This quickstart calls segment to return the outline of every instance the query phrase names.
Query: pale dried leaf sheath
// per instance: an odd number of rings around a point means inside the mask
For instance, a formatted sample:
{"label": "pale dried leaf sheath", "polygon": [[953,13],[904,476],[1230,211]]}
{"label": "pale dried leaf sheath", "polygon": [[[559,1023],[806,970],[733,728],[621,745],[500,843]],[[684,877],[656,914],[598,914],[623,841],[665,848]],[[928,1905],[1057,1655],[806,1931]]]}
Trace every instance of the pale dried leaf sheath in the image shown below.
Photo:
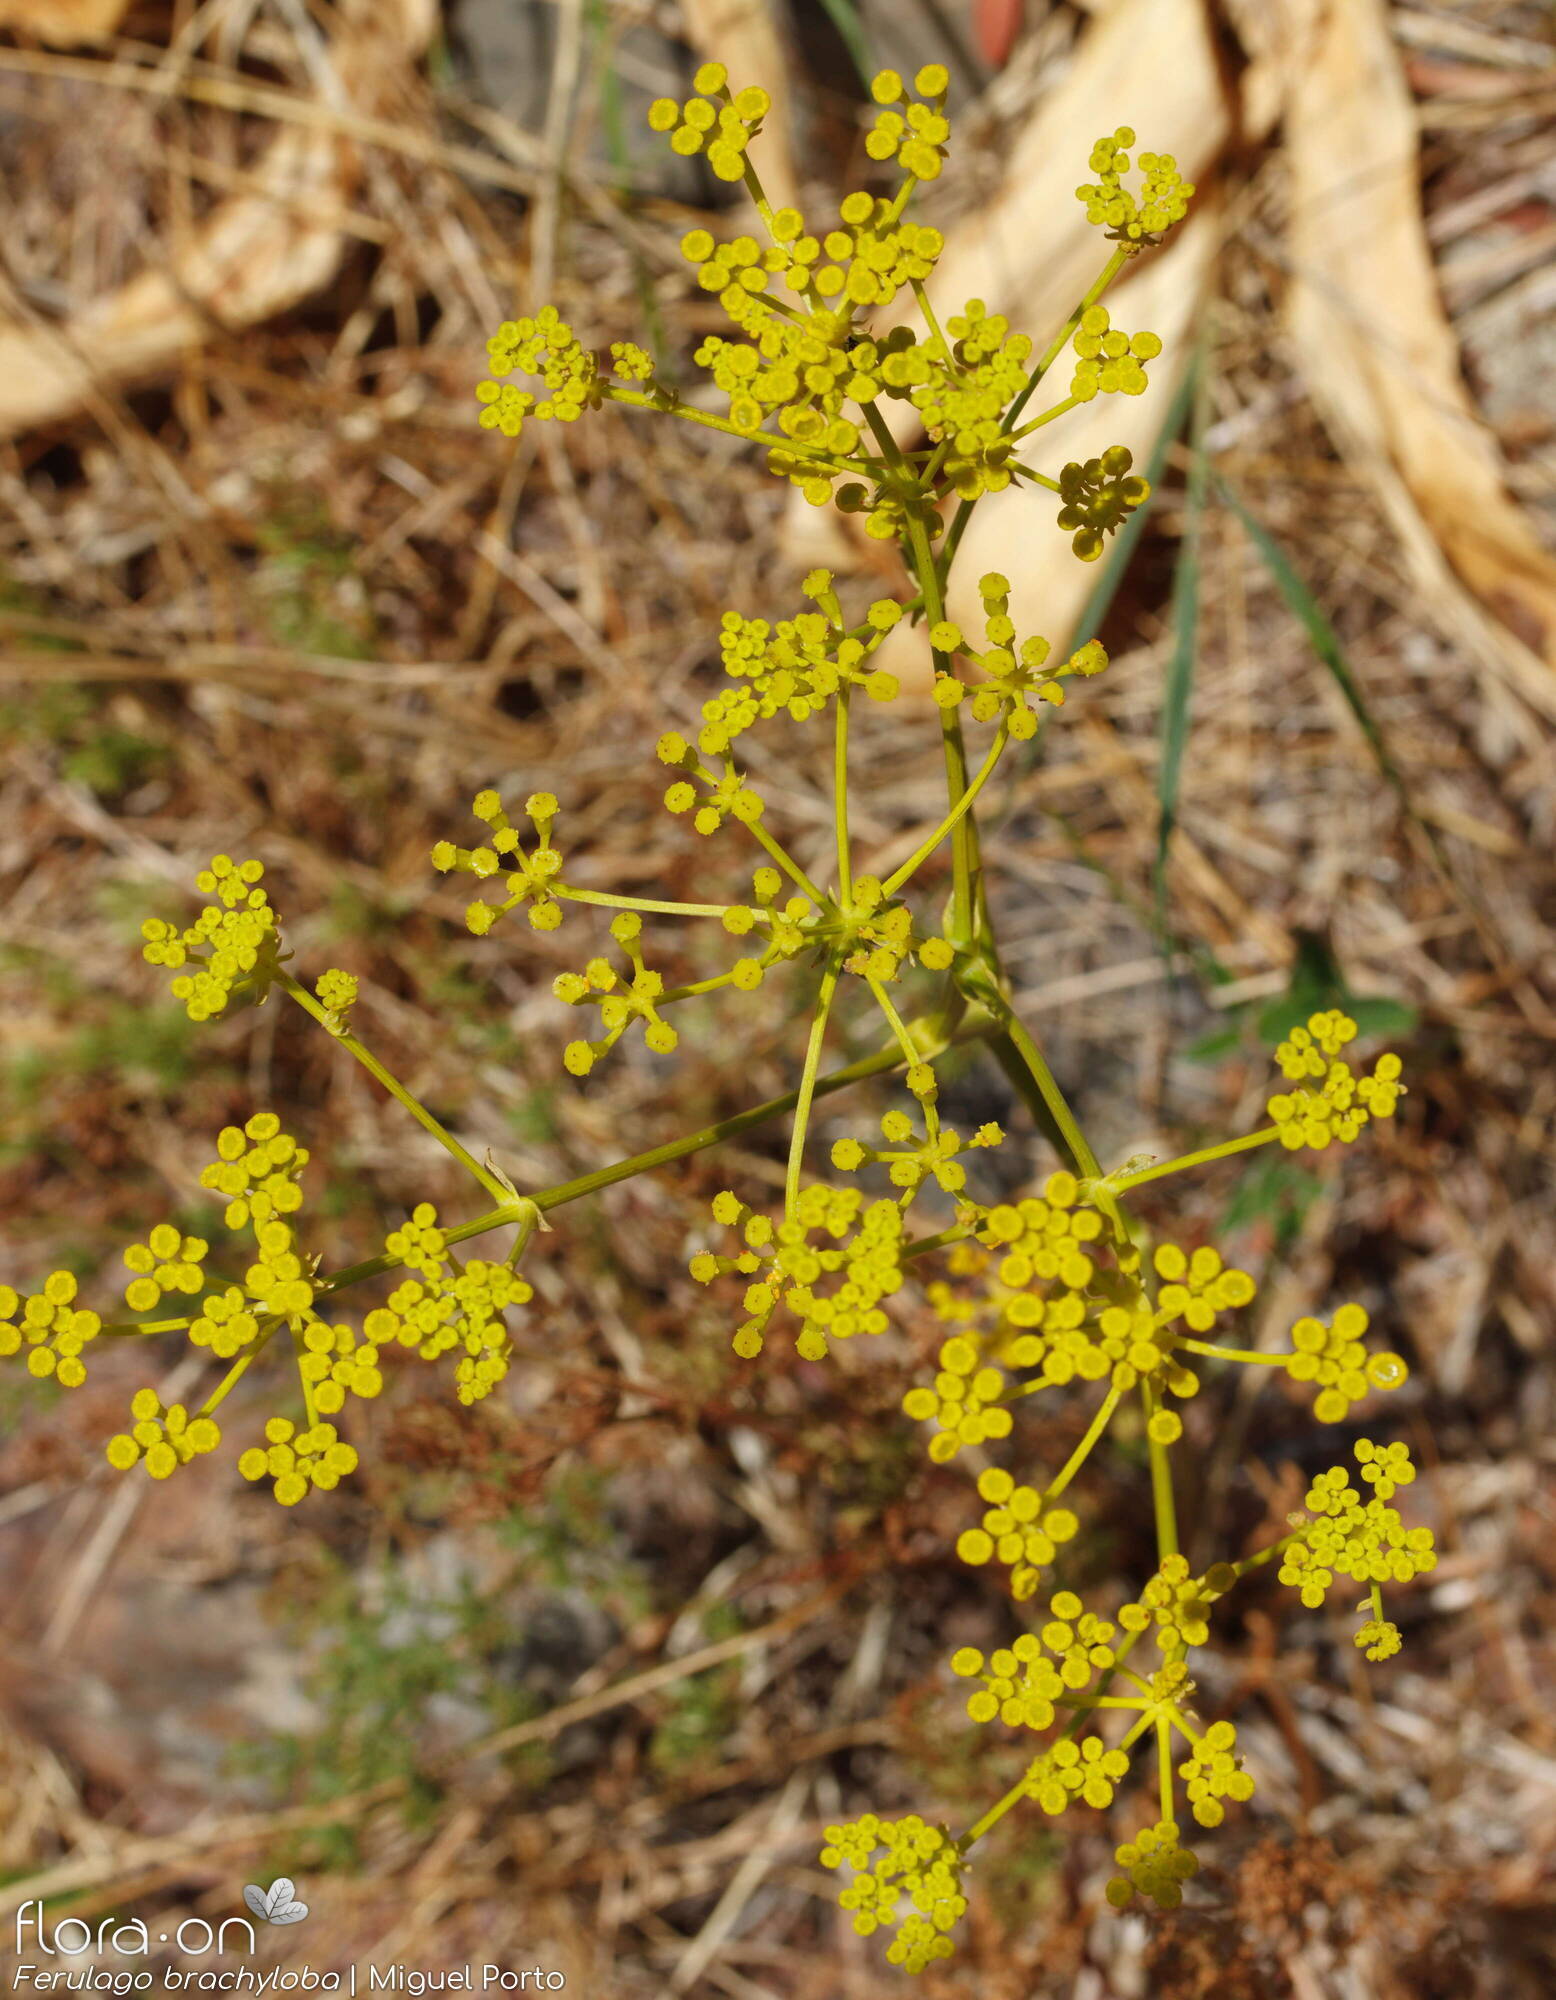
{"label": "pale dried leaf sheath", "polygon": [[[207,337],[212,321],[230,329],[252,325],[292,306],[327,282],[338,264],[345,238],[332,216],[345,211],[361,165],[357,147],[328,130],[290,129],[281,133],[254,170],[263,192],[246,193],[223,203],[183,248],[170,251],[166,270],[149,270],[72,316],[59,329],[0,324],[0,438],[58,420],[80,407],[98,385],[146,379]],[[433,0],[393,0],[346,26],[332,48],[332,66],[359,114],[377,110],[386,85],[425,48],[434,18]]]}
{"label": "pale dried leaf sheath", "polygon": [[1382,0],[1355,0],[1321,9],[1308,0],[1281,0],[1307,35],[1301,58],[1288,64],[1285,130],[1292,177],[1292,281],[1286,312],[1306,381],[1342,446],[1377,492],[1423,591],[1447,629],[1489,669],[1547,715],[1556,715],[1556,567],[1507,490],[1500,448],[1471,403],[1462,378],[1457,340],[1445,313],[1421,215],[1415,115]]}
{"label": "pale dried leaf sheath", "polygon": [[754,158],[766,195],[774,208],[797,205],[799,186],[792,146],[791,99],[782,45],[773,16],[771,0],[683,0],[682,10],[689,39],[703,61],[719,61],[727,67],[732,91],[756,83],[768,92],[773,104],[764,122],[760,145]]}

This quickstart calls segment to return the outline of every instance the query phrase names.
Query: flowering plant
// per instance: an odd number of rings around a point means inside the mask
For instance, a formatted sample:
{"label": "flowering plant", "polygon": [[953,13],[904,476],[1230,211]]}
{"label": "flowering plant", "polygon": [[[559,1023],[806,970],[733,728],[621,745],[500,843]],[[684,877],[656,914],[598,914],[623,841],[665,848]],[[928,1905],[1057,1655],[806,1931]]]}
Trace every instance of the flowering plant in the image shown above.
{"label": "flowering plant", "polygon": [[[741,1279],[733,1351],[750,1364],[782,1325],[807,1361],[881,1334],[911,1268],[942,1262],[924,1295],[946,1331],[931,1375],[902,1399],[934,1462],[977,1461],[960,1561],[1002,1574],[1019,1631],[989,1655],[965,1646],[949,1659],[973,1723],[1034,1733],[1022,1779],[967,1829],[866,1815],[828,1829],[821,1860],[847,1877],[840,1898],[859,1932],[890,1931],[887,1958],[913,1972],[951,1953],[971,1849],[1008,1811],[1029,1800],[1046,1815],[1110,1806],[1139,1745],[1155,1745],[1153,1823],[1119,1846],[1108,1901],[1174,1907],[1198,1864],[1178,1815],[1209,1829],[1253,1790],[1230,1720],[1200,1721],[1189,1661],[1238,1578],[1268,1561],[1312,1608],[1343,1579],[1364,1592],[1355,1644],[1376,1662],[1400,1647],[1380,1590],[1433,1567],[1432,1537],[1389,1504],[1415,1474],[1403,1444],[1355,1444],[1366,1500],[1342,1465],[1318,1475],[1282,1537],[1195,1576],[1179,1548],[1172,1457],[1207,1363],[1273,1368],[1311,1389],[1320,1423],[1406,1380],[1399,1356],[1367,1349],[1359,1304],[1295,1322],[1286,1351],[1251,1351],[1224,1328],[1256,1290],[1212,1248],[1151,1241],[1129,1198],[1146,1183],[1260,1146],[1325,1149],[1392,1115],[1403,1086],[1394,1054],[1359,1072],[1344,1058],[1357,1024],[1336,1010],[1315,1014],[1276,1050],[1281,1079],[1261,1127],[1185,1156],[1104,1170],[1011,1000],[987,901],[977,806],[1012,742],[1030,741],[1108,657],[1094,640],[1059,662],[1044,636],[1018,636],[1004,576],[981,577],[982,634],[946,617],[946,581],[976,501],[1015,482],[1046,488],[1078,558],[1091,561],[1150,491],[1122,446],[1047,473],[1031,462],[1036,434],[1081,402],[1142,391],[1160,340],[1115,328],[1101,299],[1128,261],[1178,223],[1192,195],[1170,156],[1141,153],[1133,191],[1128,127],[1098,139],[1079,198],[1112,247],[1099,276],[1042,353],[976,299],[941,323],[927,291],[943,239],[905,211],[947,158],[946,70],[876,76],[869,159],[900,177],[893,192],[851,191],[825,231],[768,202],[749,154],[770,102],[706,64],[688,102],[659,101],[649,122],[752,197],[766,240],[691,230],[681,248],[733,329],[697,348],[728,413],[688,404],[631,342],[589,350],[552,307],[501,326],[491,340],[479,422],[513,440],[530,420],[570,422],[609,403],[695,423],[756,443],[774,474],[901,546],[912,589],[848,615],[831,572],[805,577],[806,608],[778,621],[727,611],[719,638],[726,683],[688,727],[659,737],[666,806],[698,835],[761,848],[748,898],[696,904],[605,893],[570,880],[554,794],[533,791],[513,819],[496,788],[475,797],[476,844],[439,841],[431,865],[495,887],[465,912],[477,937],[519,909],[543,932],[586,905],[607,909],[618,959],[592,955],[553,987],[587,1025],[561,1052],[568,1072],[584,1077],[629,1035],[670,1056],[678,1003],[725,987],[751,993],[772,974],[809,981],[813,1011],[794,1090],[668,1145],[529,1196],[471,1156],[353,1033],[354,978],[331,967],[309,988],[293,975],[259,860],[216,856],[195,884],[210,900],[188,929],[148,920],[144,951],[195,1021],[285,993],[374,1075],[470,1174],[494,1206],[452,1226],[423,1201],[368,1262],[326,1274],[304,1245],[302,1176],[310,1155],[267,1109],[221,1131],[200,1185],[223,1199],[230,1276],[206,1271],[211,1245],[164,1222],[125,1251],[127,1320],[78,1306],[76,1278],[57,1270],[27,1299],[0,1285],[0,1355],[24,1352],[30,1373],[79,1387],[97,1338],[180,1333],[225,1368],[194,1409],[140,1389],[107,1458],[160,1480],[221,1445],[220,1408],[254,1364],[288,1350],[275,1410],[237,1464],[287,1507],[352,1475],[349,1403],[379,1395],[387,1347],[452,1362],[455,1395],[472,1404],[504,1379],[513,1344],[507,1315],[533,1297],[521,1261],[549,1209],[785,1116],[791,1123],[783,1200],[777,1214],[721,1191],[690,1276],[722,1294]],[[859,702],[892,703],[900,689],[876,656],[903,621],[924,631],[946,779],[946,811],[889,876],[856,871],[849,827],[850,724]],[[1133,1598],[1103,1610],[1063,1583],[1064,1551],[1084,1530],[1071,1488],[1126,1403],[1143,1421],[1159,1561]],[[997,1123],[964,1135],[939,1116],[941,1058],[970,1039],[996,1054],[1058,1154],[1040,1193],[1012,1203],[978,1198],[974,1155],[1007,1143]],[[737,751],[747,733],[831,714],[836,866],[818,882],[783,844]],[[1019,1477],[983,1449],[1013,1444],[1025,1399],[1042,1393],[1095,1403],[1080,1441],[1060,1468]],[[829,1152],[839,1183],[806,1179],[814,1107],[827,1093],[899,1072],[907,1101]],[[739,953],[722,973],[673,988],[651,964],[644,917],[717,923]],[[870,1057],[826,1071],[828,1023],[848,986],[868,994],[883,1033]],[[355,1324],[329,1316],[350,1286],[387,1271],[404,1274],[386,1302]],[[951,893],[936,921],[910,895],[948,844]],[[908,292],[925,328],[872,336],[863,320]],[[914,1235],[912,1210],[931,1183],[954,1200],[951,1225]],[[904,450],[881,414],[886,401],[910,404],[928,443]],[[514,1232],[505,1257],[460,1260],[458,1244],[499,1227]],[[1022,414],[1070,351],[1071,384],[1033,418]]]}

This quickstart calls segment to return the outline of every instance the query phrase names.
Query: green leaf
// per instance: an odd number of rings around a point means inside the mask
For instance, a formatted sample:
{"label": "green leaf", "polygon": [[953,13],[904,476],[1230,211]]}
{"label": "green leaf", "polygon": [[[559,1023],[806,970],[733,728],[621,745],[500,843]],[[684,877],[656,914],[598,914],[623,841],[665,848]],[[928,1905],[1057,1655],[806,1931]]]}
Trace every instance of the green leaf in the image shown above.
{"label": "green leaf", "polygon": [[1243,1040],[1240,1025],[1234,1024],[1212,1031],[1190,1045],[1183,1053],[1184,1059],[1196,1063],[1210,1063],[1236,1050]]}
{"label": "green leaf", "polygon": [[1356,1022],[1360,1034],[1367,1036],[1405,1036],[1414,1032],[1419,1023],[1419,1010],[1408,1003],[1381,996],[1373,997],[1356,997],[1347,995],[1342,1007]]}

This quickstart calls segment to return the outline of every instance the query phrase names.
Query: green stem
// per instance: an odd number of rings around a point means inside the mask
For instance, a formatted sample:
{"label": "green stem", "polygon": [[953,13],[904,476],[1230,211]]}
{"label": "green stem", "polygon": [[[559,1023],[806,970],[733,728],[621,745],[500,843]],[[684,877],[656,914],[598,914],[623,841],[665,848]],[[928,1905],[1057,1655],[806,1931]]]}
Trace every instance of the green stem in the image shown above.
{"label": "green stem", "polygon": [[852,882],[848,814],[847,764],[850,687],[845,684],[838,693],[835,708],[834,763],[834,807],[838,881],[840,900],[847,905],[852,899]]}
{"label": "green stem", "polygon": [[883,885],[884,895],[891,896],[909,879],[949,833],[954,831],[992,775],[1009,739],[1009,724],[1007,718],[1002,723],[979,771],[937,828],[891,876]]}
{"label": "green stem", "polygon": [[1270,1561],[1283,1553],[1293,1542],[1303,1539],[1303,1530],[1296,1530],[1281,1537],[1253,1555],[1243,1558],[1231,1565],[1239,1579],[1252,1570]]}
{"label": "green stem", "polygon": [[729,420],[659,395],[627,390],[610,383],[604,387],[604,398],[616,403],[671,415],[735,437],[745,442],[779,448],[814,465],[817,471],[837,475],[846,474],[868,478],[872,470],[870,461],[817,452],[801,443],[765,430],[750,431],[742,429]]}
{"label": "green stem", "polygon": [[[551,1188],[513,1199],[506,1192],[499,1208],[443,1231],[447,1243],[455,1244],[511,1224],[521,1224],[532,1211],[539,1215],[609,1186],[719,1144],[794,1110],[800,1097],[797,1090],[761,1103],[698,1131]],[[996,1025],[983,1009],[974,1007],[952,1020],[946,1013],[918,1018],[906,1025],[919,1061],[931,1061],[948,1047],[988,1036]],[[904,1053],[894,1042],[815,1081],[813,1100],[904,1065]],[[343,1269],[314,1287],[316,1300],[373,1277],[404,1268],[404,1260],[382,1255]],[[140,1334],[187,1331],[191,1322],[188,1316],[131,1327],[100,1329],[99,1336],[110,1331]]]}
{"label": "green stem", "polygon": [[[975,818],[964,816],[953,824],[953,882],[951,938],[958,948],[967,949],[976,933],[979,905],[977,882],[980,870]],[[942,587],[924,520],[915,512],[908,520],[910,563],[923,594],[926,621],[932,629],[944,616]],[[949,806],[954,810],[968,789],[966,754],[959,714],[955,709],[939,709]],[[950,655],[931,647],[935,675],[952,671]]]}
{"label": "green stem", "polygon": [[[894,1007],[881,981],[867,977],[868,987],[887,1020],[910,1067],[916,1063],[918,1059],[906,1027]],[[927,1136],[931,1142],[938,1137],[939,1125],[937,1110],[932,1098],[923,1102]]]}
{"label": "green stem", "polygon": [[768,833],[758,820],[742,822],[778,865],[803,892],[820,908],[825,906],[829,900],[779,843]]}
{"label": "green stem", "polygon": [[938,341],[943,351],[947,367],[958,380],[963,379],[961,370],[955,361],[951,342],[947,340],[940,326],[922,281],[915,279],[910,281],[913,294],[925,320],[933,340]]}
{"label": "green stem", "polygon": [[903,1246],[898,1253],[899,1261],[906,1261],[967,1240],[974,1232],[970,1226],[958,1223],[950,1226],[936,1234],[915,1240]]}
{"label": "green stem", "polygon": [[1117,1193],[1167,1175],[1266,1144],[1279,1137],[1280,1127],[1272,1125],[1257,1132],[1160,1163],[1135,1172],[1108,1177],[1110,1185]]}
{"label": "green stem", "polygon": [[785,1183],[785,1219],[793,1220],[797,1208],[801,1167],[812,1101],[815,1092],[825,1031],[841,969],[839,959],[834,954],[829,960],[821,982],[807,1046],[796,1105]]}
{"label": "green stem", "polygon": [[1090,1426],[1062,1469],[1043,1491],[1043,1503],[1045,1507],[1063,1493],[1103,1434],[1124,1392],[1116,1383],[1111,1388],[1094,1417]]}
{"label": "green stem", "polygon": [[1019,440],[1078,406],[1086,399],[1073,395],[1052,407],[1011,434],[1012,441]]}
{"label": "green stem", "polygon": [[350,1031],[331,1024],[337,1018],[283,968],[276,973],[276,982],[370,1073],[468,1171],[494,1200],[506,1202],[509,1191],[456,1140]]}
{"label": "green stem", "polygon": [[1184,1337],[1175,1344],[1181,1348],[1209,1357],[1242,1363],[1272,1366],[1284,1366],[1290,1357],[1285,1353],[1272,1353],[1241,1349],[1232,1349]]}
{"label": "green stem", "polygon": [[238,1357],[221,1381],[209,1394],[196,1413],[200,1416],[209,1416],[217,1409],[247,1370],[266,1348],[281,1323],[278,1319],[259,1333],[256,1339],[242,1355]]}
{"label": "green stem", "polygon": [[1159,1560],[1180,1552],[1168,1448],[1149,1436],[1149,1422],[1160,1406],[1152,1381],[1147,1376],[1140,1381],[1141,1398],[1147,1426],[1146,1438],[1151,1477],[1152,1495]]}
{"label": "green stem", "polygon": [[[554,882],[547,885],[553,896],[563,900],[605,907],[673,915],[723,917],[732,905],[698,904],[641,898],[569,887]],[[766,914],[760,911],[754,911],[759,918]]]}
{"label": "green stem", "polygon": [[1000,1019],[1003,1032],[991,1043],[998,1055],[1001,1043],[1007,1043],[1020,1059],[1020,1072],[1029,1077],[1047,1116],[1060,1135],[1076,1173],[1082,1178],[1100,1179],[1100,1171],[1094,1155],[1056,1083],[1042,1053],[1022,1023],[999,994],[980,991],[976,995]]}
{"label": "green stem", "polygon": [[1171,1743],[1171,1725],[1166,1717],[1158,1717],[1155,1724],[1157,1733],[1159,1797],[1162,1821],[1172,1821],[1174,1817],[1173,1802],[1173,1773]]}

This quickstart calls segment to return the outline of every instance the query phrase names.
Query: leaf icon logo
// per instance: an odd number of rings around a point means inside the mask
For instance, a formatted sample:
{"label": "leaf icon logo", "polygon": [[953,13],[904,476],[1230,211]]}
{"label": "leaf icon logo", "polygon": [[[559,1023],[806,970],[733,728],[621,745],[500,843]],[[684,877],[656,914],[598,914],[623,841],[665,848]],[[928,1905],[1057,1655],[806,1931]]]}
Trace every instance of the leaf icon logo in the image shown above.
{"label": "leaf icon logo", "polygon": [[293,1880],[282,1877],[275,1880],[267,1893],[252,1883],[244,1888],[244,1898],[246,1905],[255,1916],[268,1923],[285,1925],[300,1922],[309,1915],[309,1906],[295,1899]]}

